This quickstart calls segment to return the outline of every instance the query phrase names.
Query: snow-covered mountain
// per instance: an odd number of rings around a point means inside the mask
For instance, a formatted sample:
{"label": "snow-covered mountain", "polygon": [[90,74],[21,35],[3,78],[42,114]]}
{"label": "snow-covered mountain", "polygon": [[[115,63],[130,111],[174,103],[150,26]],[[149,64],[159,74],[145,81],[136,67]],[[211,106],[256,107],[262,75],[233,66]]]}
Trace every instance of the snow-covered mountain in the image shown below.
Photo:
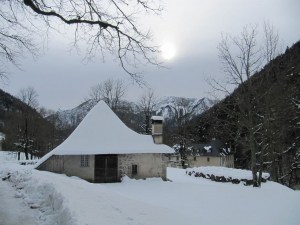
{"label": "snow-covered mountain", "polygon": [[61,122],[68,125],[73,126],[77,126],[87,114],[95,105],[97,103],[95,100],[91,99],[92,100],[88,100],[82,103],[76,107],[72,109],[66,110],[60,110],[56,112],[56,114],[51,116],[51,117],[54,116]]}
{"label": "snow-covered mountain", "polygon": [[[187,115],[188,113],[189,118],[199,115],[214,105],[217,101],[206,98],[197,99],[195,98],[189,98],[177,97],[171,96],[173,97],[164,97],[159,100],[155,107],[154,115],[160,115],[167,119],[171,119],[179,115]],[[66,110],[61,110],[57,111],[55,115],[51,115],[54,116],[61,122],[67,125],[72,126],[77,126],[80,122],[91,109],[97,102],[94,100],[87,100],[76,107],[72,109]],[[120,105],[124,108],[130,107],[133,113],[138,114],[138,106],[136,103],[128,101],[122,101]]]}
{"label": "snow-covered mountain", "polygon": [[192,118],[199,115],[210,108],[215,104],[218,102],[216,100],[212,100],[208,98],[204,98],[198,99],[194,98],[190,98],[176,97],[172,96],[170,97],[165,97],[161,99],[155,107],[156,115],[160,115],[164,117],[166,119],[170,119],[176,117],[183,116],[187,116],[190,118]]}

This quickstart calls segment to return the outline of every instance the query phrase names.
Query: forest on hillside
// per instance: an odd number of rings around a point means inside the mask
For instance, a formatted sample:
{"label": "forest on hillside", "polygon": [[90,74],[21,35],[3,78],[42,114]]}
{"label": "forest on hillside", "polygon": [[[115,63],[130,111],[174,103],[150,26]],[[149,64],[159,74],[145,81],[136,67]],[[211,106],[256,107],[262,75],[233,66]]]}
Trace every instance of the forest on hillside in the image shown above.
{"label": "forest on hillside", "polygon": [[[251,138],[255,140],[256,158],[256,164],[257,170],[261,169],[270,172],[273,180],[291,187],[294,187],[300,184],[300,79],[300,42],[296,42],[291,48],[287,48],[284,54],[280,55],[274,59],[259,72],[255,73],[251,78],[253,90],[245,92],[249,87],[250,81],[245,82],[245,89],[240,86],[230,95],[192,121],[185,129],[187,134],[186,139],[198,142],[206,142],[212,138],[216,138],[231,143],[235,151],[235,167],[251,169],[251,155],[250,146],[252,143]],[[251,98],[251,109],[253,112],[253,124],[249,124],[249,120],[246,120],[249,115],[249,109],[244,110],[238,102],[245,101],[245,98]],[[249,134],[253,132],[253,137]]]}

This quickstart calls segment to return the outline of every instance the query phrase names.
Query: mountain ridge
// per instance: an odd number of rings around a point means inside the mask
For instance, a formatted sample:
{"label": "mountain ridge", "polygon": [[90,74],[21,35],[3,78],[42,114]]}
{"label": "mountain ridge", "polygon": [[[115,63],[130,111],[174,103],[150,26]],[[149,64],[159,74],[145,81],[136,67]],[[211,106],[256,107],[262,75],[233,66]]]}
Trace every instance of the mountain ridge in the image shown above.
{"label": "mountain ridge", "polygon": [[[181,111],[179,110],[187,111],[181,113],[190,113],[190,118],[194,117],[199,115],[213,106],[216,102],[216,100],[212,100],[208,98],[202,98],[198,99],[194,98],[187,98],[171,96],[161,98],[155,105],[153,115],[158,115],[162,116],[166,119],[170,119],[174,117],[176,113],[175,111]],[[62,122],[70,126],[77,126],[87,114],[97,103],[97,100],[90,99],[83,102],[77,106],[71,109],[63,110],[59,110],[51,117],[55,116]],[[130,106],[135,114],[138,114],[138,108],[139,108],[138,104],[131,101],[123,100],[120,102],[120,106]]]}

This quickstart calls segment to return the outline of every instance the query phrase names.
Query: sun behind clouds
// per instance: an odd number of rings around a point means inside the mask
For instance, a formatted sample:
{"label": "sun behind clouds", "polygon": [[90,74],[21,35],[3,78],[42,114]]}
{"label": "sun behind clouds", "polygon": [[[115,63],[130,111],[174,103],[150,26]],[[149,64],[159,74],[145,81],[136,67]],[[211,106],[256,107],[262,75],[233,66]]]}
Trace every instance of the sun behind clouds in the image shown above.
{"label": "sun behind clouds", "polygon": [[166,60],[170,60],[176,56],[176,49],[174,45],[170,42],[168,42],[164,43],[161,47],[161,56]]}

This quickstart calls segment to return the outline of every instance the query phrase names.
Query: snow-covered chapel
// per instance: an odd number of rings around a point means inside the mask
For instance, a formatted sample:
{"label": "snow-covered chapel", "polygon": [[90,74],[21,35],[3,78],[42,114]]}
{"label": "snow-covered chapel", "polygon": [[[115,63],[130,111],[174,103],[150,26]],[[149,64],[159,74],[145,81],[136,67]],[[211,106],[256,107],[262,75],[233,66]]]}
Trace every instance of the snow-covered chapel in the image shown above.
{"label": "snow-covered chapel", "polygon": [[[97,183],[110,182],[118,182],[125,175],[137,179],[153,177],[160,177],[166,180],[166,168],[168,161],[168,154],[174,153],[173,149],[166,145],[160,144],[155,144],[153,140],[157,139],[157,133],[153,137],[150,135],[142,135],[135,132],[126,126],[105,103],[104,101],[100,101],[92,109],[69,137],[63,143],[41,158],[35,167],[36,169],[65,174],[69,176],[77,176],[88,181]],[[161,125],[161,121],[155,117],[152,122]]]}

